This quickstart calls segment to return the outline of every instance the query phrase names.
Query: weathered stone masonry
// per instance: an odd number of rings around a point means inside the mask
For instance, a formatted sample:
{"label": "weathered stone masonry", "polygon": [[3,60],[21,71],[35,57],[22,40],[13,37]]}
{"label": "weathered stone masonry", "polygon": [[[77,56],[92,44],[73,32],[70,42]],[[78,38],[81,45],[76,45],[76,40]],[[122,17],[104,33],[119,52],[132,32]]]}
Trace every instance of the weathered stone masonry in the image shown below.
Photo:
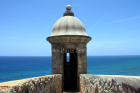
{"label": "weathered stone masonry", "polygon": [[[62,80],[63,88],[63,92],[72,91],[79,91],[79,74],[87,74],[87,52],[86,45],[91,39],[91,37],[87,35],[85,27],[81,21],[78,18],[74,17],[74,13],[71,10],[72,6],[68,5],[66,6],[66,10],[62,17],[58,20],[57,20],[52,29],[52,32],[50,36],[46,38],[47,42],[48,40],[50,44],[51,42],[52,48],[52,74],[62,74]],[[68,58],[67,54],[70,57]],[[68,62],[67,57],[69,60]]]}
{"label": "weathered stone masonry", "polygon": [[[138,76],[127,76],[103,75],[94,75],[80,74],[80,93],[140,93],[140,77]],[[58,75],[52,75],[40,77],[32,78],[21,80],[12,81],[8,82],[0,83],[0,93],[63,93],[62,88],[62,75],[56,74]],[[9,84],[12,83],[14,84]]]}
{"label": "weathered stone masonry", "polygon": [[136,76],[138,77],[134,76],[119,76],[103,75],[91,75],[81,74],[80,77],[80,93],[140,93],[140,77]]}
{"label": "weathered stone masonry", "polygon": [[[91,41],[91,38],[86,36],[61,36],[57,37],[50,37],[46,39],[52,44],[52,50],[51,48],[52,54],[52,74],[62,74],[64,73],[63,69],[64,70],[63,68],[64,64],[64,53],[69,53],[70,51],[70,53],[74,51],[72,50],[76,50],[77,52],[77,58],[76,56],[78,64],[77,65],[78,70],[78,74],[87,74],[87,56],[86,45],[89,41],[90,39]],[[71,52],[70,50],[71,48]],[[82,40],[79,40],[80,39]]]}
{"label": "weathered stone masonry", "polygon": [[[64,87],[64,86],[69,85],[71,84],[64,84],[64,82],[68,82],[69,81],[74,82],[78,82],[74,84],[74,83],[67,87],[69,87],[69,88],[74,85],[77,85],[77,89],[79,90],[79,74],[87,74],[87,56],[86,45],[91,39],[90,37],[86,36],[80,36],[74,35],[76,36],[69,35],[71,36],[60,36],[54,37],[56,36],[50,37],[48,37],[47,40],[51,43],[52,47],[52,74],[62,74],[63,84],[63,89]],[[66,63],[66,61],[66,53],[70,53],[71,55],[69,64],[67,61]],[[76,50],[76,56],[75,54],[74,50],[75,52]],[[75,78],[77,79],[74,79]]]}
{"label": "weathered stone masonry", "polygon": [[[18,81],[20,80],[18,80],[9,82],[1,83],[0,84],[0,93],[62,93],[62,75],[56,74],[58,75],[50,75],[41,77],[31,78],[23,80]],[[13,84],[10,84],[11,83]]]}
{"label": "weathered stone masonry", "polygon": [[[12,81],[8,82],[0,83],[0,93],[61,93],[69,91],[80,91],[80,93],[140,93],[140,77],[128,76],[98,75],[87,75],[87,51],[86,47],[87,43],[91,40],[91,37],[86,34],[86,30],[83,24],[78,18],[74,17],[74,13],[71,11],[71,7],[69,4],[66,8],[67,10],[63,15],[63,17],[58,20],[54,25],[52,29],[52,33],[51,34],[46,40],[50,42],[52,46],[52,75],[45,76],[32,78],[20,80]],[[66,54],[68,53],[70,54],[69,58],[69,62],[68,63]]]}

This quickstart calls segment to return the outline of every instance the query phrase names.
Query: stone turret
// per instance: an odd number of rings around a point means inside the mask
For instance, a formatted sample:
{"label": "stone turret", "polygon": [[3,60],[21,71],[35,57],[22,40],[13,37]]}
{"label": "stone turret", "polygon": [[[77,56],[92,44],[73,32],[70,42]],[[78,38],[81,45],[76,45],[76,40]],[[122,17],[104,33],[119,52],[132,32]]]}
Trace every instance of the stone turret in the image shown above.
{"label": "stone turret", "polygon": [[[52,33],[51,34],[46,40],[50,42],[52,46],[52,74],[62,74],[63,78],[63,89],[64,91],[71,90],[79,90],[79,74],[87,74],[87,58],[86,45],[91,39],[92,38],[88,36],[86,32],[86,30],[83,24],[78,18],[74,17],[74,13],[71,10],[71,6],[69,5],[66,6],[67,11],[63,14],[63,17],[58,20],[54,25],[52,29]],[[66,55],[69,54],[69,56]]]}

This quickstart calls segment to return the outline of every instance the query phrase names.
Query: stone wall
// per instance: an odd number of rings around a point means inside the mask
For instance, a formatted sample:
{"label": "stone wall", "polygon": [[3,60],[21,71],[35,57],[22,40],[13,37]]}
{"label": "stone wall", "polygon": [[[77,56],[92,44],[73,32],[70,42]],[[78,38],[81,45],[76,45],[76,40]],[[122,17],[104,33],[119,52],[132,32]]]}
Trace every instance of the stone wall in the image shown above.
{"label": "stone wall", "polygon": [[0,93],[62,93],[62,75],[58,74],[56,75],[50,75],[41,77],[29,78],[30,79],[17,80],[8,82],[0,83]]}
{"label": "stone wall", "polygon": [[140,77],[134,76],[119,76],[115,75],[117,76],[109,75],[94,75],[80,74],[80,93],[140,93]]}
{"label": "stone wall", "polygon": [[64,57],[65,57],[64,53],[74,53],[74,50],[76,50],[77,56],[74,56],[74,58],[77,58],[77,65],[78,63],[77,70],[78,74],[87,74],[87,54],[86,43],[81,43],[77,42],[79,43],[53,43],[52,46],[52,67],[51,65],[52,70],[52,74],[64,74],[64,61],[65,63]]}
{"label": "stone wall", "polygon": [[52,52],[52,74],[63,74],[64,72],[63,63],[64,65],[64,53],[72,53],[73,50],[76,50],[77,54],[77,57],[76,57],[78,61],[78,68],[77,70],[78,74],[87,74],[87,52],[86,45],[91,39],[92,38],[88,36],[74,35],[70,35],[64,36],[66,35],[62,35],[58,36],[51,36],[45,39],[50,42],[52,46],[51,50]]}

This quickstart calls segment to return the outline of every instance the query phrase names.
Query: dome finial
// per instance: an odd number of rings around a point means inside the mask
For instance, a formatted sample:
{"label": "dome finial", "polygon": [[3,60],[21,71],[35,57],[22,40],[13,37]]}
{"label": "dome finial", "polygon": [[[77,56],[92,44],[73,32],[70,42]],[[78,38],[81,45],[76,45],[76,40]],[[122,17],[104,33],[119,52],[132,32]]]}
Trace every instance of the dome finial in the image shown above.
{"label": "dome finial", "polygon": [[71,8],[71,5],[67,5],[66,7],[67,11],[62,15],[65,16],[74,16],[74,14],[71,10],[72,6]]}
{"label": "dome finial", "polygon": [[66,6],[67,12],[69,10],[70,11],[72,7],[70,6],[72,5],[68,5]]}

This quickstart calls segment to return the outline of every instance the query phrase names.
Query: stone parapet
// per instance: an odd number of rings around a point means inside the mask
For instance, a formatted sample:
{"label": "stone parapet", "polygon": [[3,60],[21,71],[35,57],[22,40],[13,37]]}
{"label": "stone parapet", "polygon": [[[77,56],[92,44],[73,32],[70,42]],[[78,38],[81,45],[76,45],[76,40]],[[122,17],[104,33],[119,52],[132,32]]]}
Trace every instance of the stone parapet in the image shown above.
{"label": "stone parapet", "polygon": [[0,93],[62,93],[62,76],[61,74],[57,74],[55,75],[51,75],[39,77],[25,79],[21,80],[17,80],[8,82],[0,83]]}
{"label": "stone parapet", "polygon": [[80,74],[80,93],[140,93],[140,77],[136,76],[125,76],[109,75],[94,75]]}

